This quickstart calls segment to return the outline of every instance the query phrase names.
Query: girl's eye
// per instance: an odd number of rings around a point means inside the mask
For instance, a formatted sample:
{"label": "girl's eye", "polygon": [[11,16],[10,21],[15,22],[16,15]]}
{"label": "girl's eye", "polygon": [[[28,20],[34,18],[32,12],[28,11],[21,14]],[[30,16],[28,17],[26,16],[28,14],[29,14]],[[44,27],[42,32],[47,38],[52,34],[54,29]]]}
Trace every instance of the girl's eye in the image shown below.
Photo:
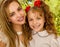
{"label": "girl's eye", "polygon": [[23,9],[19,7],[17,10],[19,11]]}
{"label": "girl's eye", "polygon": [[34,19],[29,19],[29,21],[32,21]]}
{"label": "girl's eye", "polygon": [[37,18],[39,20],[42,18]]}

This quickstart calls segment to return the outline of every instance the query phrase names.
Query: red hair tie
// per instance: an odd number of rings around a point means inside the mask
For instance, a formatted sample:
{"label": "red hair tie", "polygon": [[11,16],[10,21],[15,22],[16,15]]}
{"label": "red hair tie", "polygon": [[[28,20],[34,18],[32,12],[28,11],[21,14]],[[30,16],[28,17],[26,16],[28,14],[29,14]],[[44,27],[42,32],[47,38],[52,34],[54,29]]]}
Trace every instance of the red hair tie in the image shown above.
{"label": "red hair tie", "polygon": [[27,6],[25,10],[27,12],[30,10],[31,6]]}
{"label": "red hair tie", "polygon": [[[37,0],[34,2],[34,6],[39,7],[40,7],[41,3],[41,1],[39,0]],[[30,10],[31,6],[28,5],[25,10],[27,12]]]}

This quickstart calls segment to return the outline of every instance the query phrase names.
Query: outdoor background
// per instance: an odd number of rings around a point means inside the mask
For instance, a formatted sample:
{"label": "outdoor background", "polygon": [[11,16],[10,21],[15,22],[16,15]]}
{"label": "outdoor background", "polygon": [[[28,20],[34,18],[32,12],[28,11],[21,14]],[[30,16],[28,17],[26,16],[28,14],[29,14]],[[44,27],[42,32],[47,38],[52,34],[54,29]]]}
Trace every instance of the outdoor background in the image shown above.
{"label": "outdoor background", "polygon": [[[57,32],[60,36],[60,0],[43,0],[48,6],[49,4],[50,10],[54,15],[53,14],[54,18],[54,22],[57,30]],[[34,6],[33,5],[34,0],[18,0],[21,4],[24,10],[29,3],[30,6]]]}

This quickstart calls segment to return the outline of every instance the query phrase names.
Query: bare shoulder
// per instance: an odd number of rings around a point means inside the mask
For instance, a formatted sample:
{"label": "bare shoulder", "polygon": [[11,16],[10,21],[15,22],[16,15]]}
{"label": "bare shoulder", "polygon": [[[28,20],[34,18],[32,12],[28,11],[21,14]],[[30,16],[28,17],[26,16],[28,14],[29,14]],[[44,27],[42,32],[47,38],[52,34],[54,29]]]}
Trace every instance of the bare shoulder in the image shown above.
{"label": "bare shoulder", "polygon": [[0,47],[6,47],[6,44],[4,42],[0,41]]}
{"label": "bare shoulder", "polygon": [[0,31],[0,46],[3,47],[8,47],[9,45],[9,40],[5,33],[1,30]]}

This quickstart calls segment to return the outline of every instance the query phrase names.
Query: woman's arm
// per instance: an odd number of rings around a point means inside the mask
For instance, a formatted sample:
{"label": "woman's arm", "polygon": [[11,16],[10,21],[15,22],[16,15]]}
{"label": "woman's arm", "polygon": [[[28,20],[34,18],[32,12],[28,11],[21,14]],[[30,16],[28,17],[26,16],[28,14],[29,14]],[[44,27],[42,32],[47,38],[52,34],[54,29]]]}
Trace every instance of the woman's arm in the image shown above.
{"label": "woman's arm", "polygon": [[6,35],[1,31],[0,32],[0,47],[9,47],[9,41]]}
{"label": "woman's arm", "polygon": [[2,41],[0,38],[0,47],[6,47],[6,44],[3,42]]}

